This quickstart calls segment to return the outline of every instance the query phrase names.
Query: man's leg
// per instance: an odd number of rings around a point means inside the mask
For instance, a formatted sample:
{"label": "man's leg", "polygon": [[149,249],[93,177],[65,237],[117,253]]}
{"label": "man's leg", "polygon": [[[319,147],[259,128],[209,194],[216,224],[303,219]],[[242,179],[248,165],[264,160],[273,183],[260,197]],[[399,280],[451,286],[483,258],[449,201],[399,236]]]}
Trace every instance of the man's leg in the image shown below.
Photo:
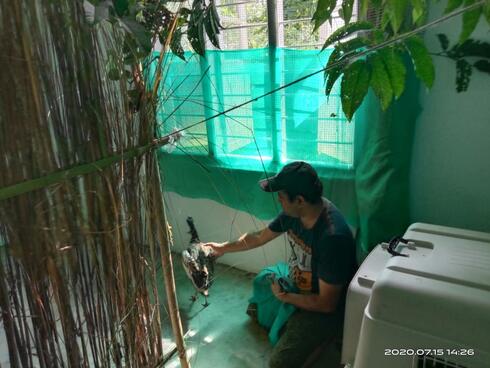
{"label": "man's leg", "polygon": [[327,314],[297,310],[290,318],[281,337],[272,352],[269,363],[270,368],[301,368],[316,348],[327,341],[332,340],[339,334],[342,324],[342,320],[337,314]]}

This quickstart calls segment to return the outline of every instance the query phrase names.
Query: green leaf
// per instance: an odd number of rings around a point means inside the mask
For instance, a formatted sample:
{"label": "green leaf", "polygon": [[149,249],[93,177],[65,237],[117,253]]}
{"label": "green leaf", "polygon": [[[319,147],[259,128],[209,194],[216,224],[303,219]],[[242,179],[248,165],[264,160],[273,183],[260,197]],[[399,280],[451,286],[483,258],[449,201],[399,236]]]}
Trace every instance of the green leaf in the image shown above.
{"label": "green leaf", "polygon": [[189,21],[187,35],[189,41],[194,51],[203,56],[205,51],[204,34],[204,26],[203,22],[204,16],[204,11],[200,4],[195,2],[192,11]]}
{"label": "green leaf", "polygon": [[204,23],[207,35],[209,39],[214,46],[219,49],[220,48],[219,43],[218,36],[217,36],[220,32],[220,27],[218,15],[214,7],[214,3],[212,1],[206,10],[204,19]]}
{"label": "green leaf", "polygon": [[413,23],[419,26],[423,23],[427,13],[427,5],[426,0],[412,0],[412,17]]}
{"label": "green leaf", "polygon": [[420,36],[414,36],[405,40],[405,44],[410,55],[414,66],[416,75],[421,79],[428,88],[432,87],[435,75],[434,67],[431,56],[429,54],[424,42]]}
{"label": "green leaf", "polygon": [[343,16],[342,17],[344,21],[345,24],[348,24],[352,16],[353,6],[354,0],[343,0],[342,3],[342,12]]}
{"label": "green leaf", "polygon": [[313,33],[326,21],[330,18],[332,13],[335,8],[336,4],[336,0],[318,0],[316,10],[312,17],[312,21],[314,21],[314,26]]}
{"label": "green leaf", "polygon": [[339,65],[338,67],[333,68],[326,72],[327,78],[327,80],[325,90],[325,94],[326,96],[330,96],[331,91],[335,83],[342,73],[342,69]]}
{"label": "green leaf", "polygon": [[456,55],[460,57],[466,56],[490,58],[490,43],[478,40],[468,39],[463,44],[459,45],[455,45],[453,48]]}
{"label": "green leaf", "polygon": [[446,35],[444,34],[437,34],[437,36],[441,45],[442,49],[445,51],[447,50],[449,45],[449,41]]}
{"label": "green leaf", "polygon": [[127,0],[113,0],[114,9],[115,9],[117,15],[121,17],[124,15],[125,15],[128,13],[129,1]]}
{"label": "green leaf", "polygon": [[385,48],[378,51],[378,52],[382,59],[389,76],[394,96],[397,100],[400,97],[404,90],[405,84],[406,68],[400,56],[396,50],[389,48]]}
{"label": "green leaf", "polygon": [[483,59],[479,59],[481,60],[476,61],[473,65],[477,70],[490,74],[490,61]]}
{"label": "green leaf", "polygon": [[326,69],[324,75],[326,81],[325,94],[329,96],[334,85],[337,80],[341,74],[343,65],[340,64],[334,67],[331,67],[340,60],[342,53],[340,48],[335,48],[331,54],[327,63]]}
{"label": "green leaf", "polygon": [[343,111],[349,121],[351,121],[354,114],[362,102],[369,88],[370,75],[370,71],[368,66],[364,60],[358,60],[353,63],[344,71],[344,75],[341,84],[341,98]]}
{"label": "green leaf", "polygon": [[172,39],[170,43],[170,48],[173,53],[181,59],[185,61],[184,50],[181,43],[182,36],[182,32],[180,29],[176,29],[173,35]]}
{"label": "green leaf", "polygon": [[457,91],[458,93],[463,92],[467,90],[472,72],[472,66],[464,59],[458,59],[456,63],[457,70],[456,77]]}
{"label": "green leaf", "polygon": [[332,44],[350,35],[355,32],[362,30],[369,30],[373,28],[373,26],[370,22],[364,21],[358,21],[360,22],[351,23],[343,26],[338,29],[329,37],[328,37],[323,46],[322,49],[323,50]]}
{"label": "green leaf", "polygon": [[369,7],[369,0],[360,0],[360,19],[365,19],[367,15],[367,11]]}
{"label": "green leaf", "polygon": [[372,33],[372,38],[375,44],[378,44],[384,41],[385,40],[385,36],[383,32],[381,30],[377,29],[374,29]]}
{"label": "green leaf", "polygon": [[[463,43],[473,32],[477,25],[482,12],[482,7],[480,6],[472,10],[466,11],[463,15],[463,28],[459,39],[459,43]],[[467,6],[474,4],[477,0],[465,0],[464,5]]]}
{"label": "green leaf", "polygon": [[147,52],[151,51],[152,47],[151,33],[143,26],[130,17],[125,16],[120,18],[120,23],[125,30],[130,33],[142,48]]}
{"label": "green leaf", "polygon": [[453,11],[462,5],[463,1],[464,0],[448,0],[447,6],[446,7],[444,13],[445,14],[449,13]]}
{"label": "green leaf", "polygon": [[393,90],[388,72],[382,58],[378,53],[373,53],[368,59],[368,61],[371,66],[371,77],[370,84],[374,91],[376,95],[380,100],[383,111],[384,109],[385,111],[390,104],[393,98]]}
{"label": "green leaf", "polygon": [[350,54],[359,49],[362,49],[372,44],[371,40],[365,37],[358,37],[342,43],[338,43],[338,47],[343,53],[343,58],[348,53]]}
{"label": "green leaf", "polygon": [[217,34],[218,32],[219,34],[219,29],[223,29],[223,28],[220,23],[220,18],[215,5],[214,1],[210,3],[209,8],[211,9],[211,13],[215,26],[218,30]]}
{"label": "green leaf", "polygon": [[390,23],[392,27],[394,33],[397,34],[404,20],[408,4],[408,0],[394,0],[385,2],[385,12],[389,15]]}
{"label": "green leaf", "polygon": [[490,1],[488,0],[487,0],[484,5],[483,12],[486,19],[488,24],[490,24]]}

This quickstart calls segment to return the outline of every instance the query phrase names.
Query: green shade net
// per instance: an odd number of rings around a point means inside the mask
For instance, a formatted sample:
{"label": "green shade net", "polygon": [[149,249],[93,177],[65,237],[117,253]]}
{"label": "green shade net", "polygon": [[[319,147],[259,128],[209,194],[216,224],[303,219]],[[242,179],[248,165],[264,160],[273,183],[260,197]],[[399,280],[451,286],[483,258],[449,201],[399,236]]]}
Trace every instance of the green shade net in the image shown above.
{"label": "green shade net", "polygon": [[[347,122],[341,110],[339,93],[340,85],[336,83],[329,98],[324,95],[323,72],[302,81],[186,130],[186,135],[171,154],[162,149],[158,154],[165,189],[189,198],[207,198],[233,208],[245,211],[261,219],[271,219],[280,211],[276,199],[258,188],[257,181],[276,172],[289,160],[304,160],[310,162],[317,170],[324,184],[324,195],[335,203],[344,214],[351,226],[358,229],[358,240],[361,257],[380,242],[389,240],[392,236],[403,234],[409,224],[409,173],[414,124],[421,109],[417,103],[419,86],[409,65],[405,92],[386,112],[382,112],[375,97],[370,92],[356,115],[356,124]],[[169,134],[175,129],[182,129],[323,68],[331,51],[276,49],[254,49],[237,51],[207,51],[206,59],[186,54],[187,63],[173,56],[168,57],[160,90],[161,99],[158,112],[159,135]]]}
{"label": "green shade net", "polygon": [[[251,163],[254,159],[256,169],[262,170],[260,161],[269,162],[275,157],[277,162],[302,159],[323,166],[346,169],[353,168],[354,123],[347,123],[340,106],[338,83],[329,99],[325,98],[323,72],[318,74],[263,98],[259,99],[186,131],[189,135],[182,141],[180,154],[210,154],[232,167],[239,164],[240,158]],[[160,135],[167,134],[238,105],[313,72],[321,70],[328,60],[330,50],[320,53],[316,50],[264,49],[234,51],[208,51],[205,59],[186,53],[187,62],[170,56],[160,91],[161,101],[159,108]]]}
{"label": "green shade net", "polygon": [[[306,160],[317,168],[325,186],[325,195],[337,203],[346,214],[352,224],[356,224],[356,209],[353,176],[355,123],[347,121],[341,110],[338,82],[334,87],[330,98],[325,97],[323,71],[262,98],[257,99],[225,114],[209,119],[219,113],[262,95],[280,86],[288,84],[308,74],[319,71],[325,66],[331,51],[279,49],[268,48],[233,51],[207,51],[205,59],[186,52],[186,62],[170,54],[165,60],[159,92],[160,99],[158,112],[159,136],[166,135],[177,129],[185,128],[185,135],[172,153],[160,152],[160,160],[165,189],[190,198],[207,198],[250,213],[261,219],[271,219],[279,210],[270,194],[262,193],[257,186],[257,181],[278,171],[282,165],[291,160]],[[156,60],[150,69],[150,76],[155,74]],[[186,128],[205,119],[209,121]]]}

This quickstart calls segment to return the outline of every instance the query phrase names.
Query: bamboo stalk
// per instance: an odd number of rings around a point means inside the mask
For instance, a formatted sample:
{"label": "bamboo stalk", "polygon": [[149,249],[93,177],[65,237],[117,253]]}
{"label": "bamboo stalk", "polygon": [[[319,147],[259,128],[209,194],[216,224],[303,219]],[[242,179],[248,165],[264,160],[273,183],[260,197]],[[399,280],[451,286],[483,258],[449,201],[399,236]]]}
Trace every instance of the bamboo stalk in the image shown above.
{"label": "bamboo stalk", "polygon": [[[163,224],[163,228],[160,226],[158,231],[160,239],[159,239],[163,273],[164,273],[164,280],[170,317],[179,357],[180,363],[182,368],[191,368],[187,357],[182,327],[176,294],[175,281],[170,246],[171,239],[170,239],[165,209],[162,203],[162,199],[157,197],[158,198],[154,198],[158,207],[157,215],[158,223]],[[159,182],[160,180],[159,173],[157,177]]]}
{"label": "bamboo stalk", "polygon": [[52,173],[48,175],[35,179],[29,180],[6,187],[0,189],[0,201],[39,189],[82,175],[93,173],[101,170],[119,161],[126,160],[140,156],[149,151],[167,144],[170,140],[170,135],[160,140],[155,140],[151,143],[125,151],[124,153],[111,156],[89,163]]}

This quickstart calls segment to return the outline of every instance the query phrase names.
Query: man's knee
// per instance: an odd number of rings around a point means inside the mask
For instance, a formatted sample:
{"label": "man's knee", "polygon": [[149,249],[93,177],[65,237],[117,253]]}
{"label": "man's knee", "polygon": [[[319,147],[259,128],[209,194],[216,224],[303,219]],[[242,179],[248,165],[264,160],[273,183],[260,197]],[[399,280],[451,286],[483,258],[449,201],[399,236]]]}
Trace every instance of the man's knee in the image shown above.
{"label": "man's knee", "polygon": [[284,362],[283,359],[280,354],[274,353],[270,356],[269,363],[269,368],[281,368],[284,366]]}
{"label": "man's knee", "polygon": [[269,368],[296,368],[301,367],[301,362],[298,361],[298,356],[292,350],[290,354],[288,354],[288,351],[273,351],[269,360]]}

